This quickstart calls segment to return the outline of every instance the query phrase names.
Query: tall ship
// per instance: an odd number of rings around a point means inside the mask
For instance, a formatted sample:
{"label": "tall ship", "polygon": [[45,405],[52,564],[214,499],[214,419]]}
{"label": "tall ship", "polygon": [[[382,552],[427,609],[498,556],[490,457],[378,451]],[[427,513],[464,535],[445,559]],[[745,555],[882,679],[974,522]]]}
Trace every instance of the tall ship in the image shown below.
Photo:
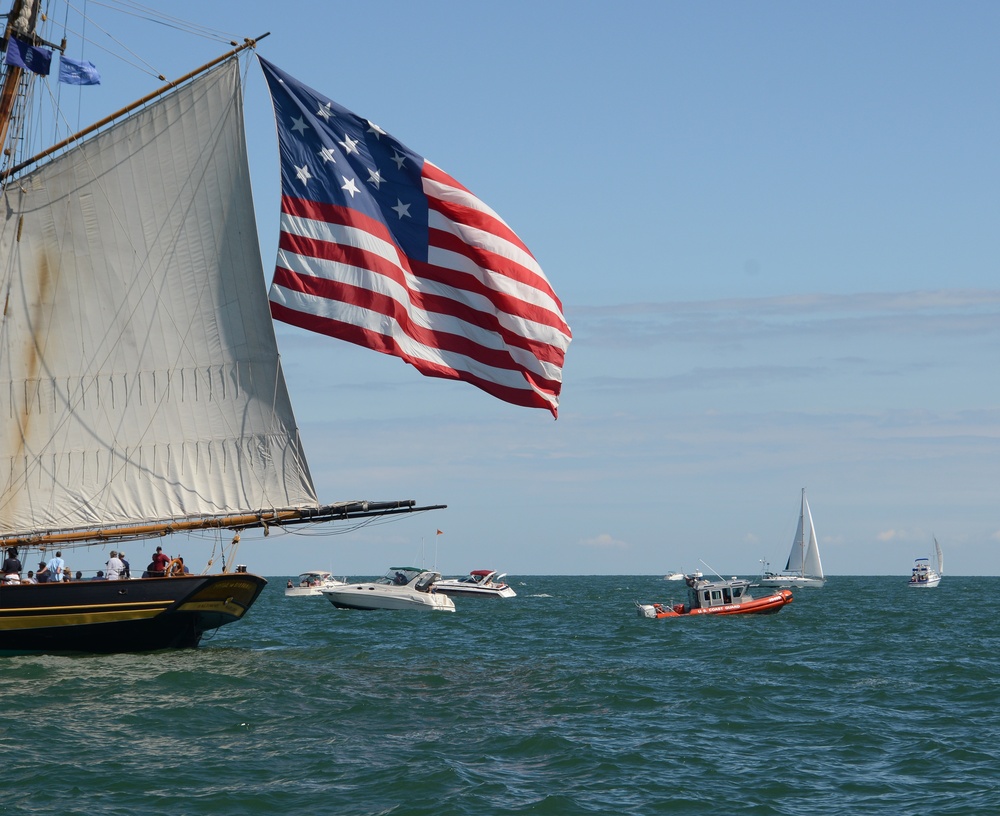
{"label": "tall ship", "polygon": [[[35,0],[13,0],[3,34],[0,91],[0,269],[2,273],[0,328],[0,547],[7,557],[0,587],[0,652],[136,651],[197,646],[205,633],[244,617],[267,582],[239,562],[236,550],[244,530],[271,532],[307,525],[355,526],[367,520],[441,508],[407,499],[323,501],[317,495],[282,370],[273,319],[400,358],[425,376],[464,381],[511,404],[557,412],[564,354],[572,336],[559,301],[534,257],[507,224],[464,186],[379,127],[312,89],[255,53],[262,36],[232,42],[228,52],[172,80],[82,130],[69,133],[63,117],[51,117],[56,87],[100,84],[100,70],[82,57],[82,45],[45,32],[80,11],[68,3],[65,14]],[[268,287],[260,252],[246,144],[242,79],[255,61],[263,73],[273,106],[281,184],[278,254]],[[27,571],[56,572],[81,548],[98,548],[101,555],[129,550],[132,580],[59,580],[29,584]],[[172,535],[212,541],[205,568],[176,559],[165,570],[142,570],[135,553],[166,545]],[[40,135],[44,117],[55,118],[52,139]]]}
{"label": "tall ship", "polygon": [[[244,530],[341,523],[427,510],[412,500],[321,502],[316,493],[280,364],[258,240],[244,132],[240,56],[252,53],[253,40],[35,155],[23,155],[32,121],[32,101],[54,78],[57,59],[66,63],[65,45],[45,40],[38,0],[14,0],[0,46],[5,52],[0,87],[2,316],[0,320],[0,408],[4,417],[0,455],[0,547],[24,568],[0,584],[0,653],[141,651],[197,646],[205,633],[243,618],[265,587],[265,579],[240,565],[235,551]],[[27,583],[27,569],[88,547],[126,549],[132,554],[132,580],[74,580]],[[170,536],[197,533],[215,543],[205,572],[178,569],[138,580],[147,554]]]}

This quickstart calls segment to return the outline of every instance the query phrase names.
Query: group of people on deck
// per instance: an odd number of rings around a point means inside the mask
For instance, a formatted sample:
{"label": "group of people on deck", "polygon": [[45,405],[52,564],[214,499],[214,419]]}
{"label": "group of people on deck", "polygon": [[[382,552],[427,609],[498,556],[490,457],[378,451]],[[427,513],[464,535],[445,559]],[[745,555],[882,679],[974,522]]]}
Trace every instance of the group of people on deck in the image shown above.
{"label": "group of people on deck", "polygon": [[[22,564],[18,556],[18,550],[12,547],[7,550],[6,558],[0,570],[0,582],[9,584],[62,582],[74,580],[63,559],[61,551],[57,551],[54,557],[47,561],[40,561],[37,572],[28,570],[26,578],[22,578]],[[142,578],[171,576],[191,573],[180,556],[173,558],[163,552],[162,547],[157,546],[151,561],[143,573]],[[75,581],[88,580],[123,580],[131,578],[130,566],[123,552],[112,550],[109,559],[106,563],[106,571],[98,571],[94,578],[84,579],[81,571],[75,573]]]}

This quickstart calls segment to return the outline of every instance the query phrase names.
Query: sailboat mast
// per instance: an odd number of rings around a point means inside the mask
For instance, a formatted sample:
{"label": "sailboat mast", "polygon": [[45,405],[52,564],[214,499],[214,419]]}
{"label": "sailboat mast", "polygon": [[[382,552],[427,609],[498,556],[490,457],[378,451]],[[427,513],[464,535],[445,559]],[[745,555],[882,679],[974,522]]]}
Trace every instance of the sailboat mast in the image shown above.
{"label": "sailboat mast", "polygon": [[[8,156],[13,155],[13,150],[7,147],[7,137],[24,70],[19,66],[7,64],[2,86],[0,90],[0,149]],[[37,13],[37,0],[15,0],[7,21],[1,45],[6,50],[12,36],[16,35],[23,39],[30,39],[34,36]]]}
{"label": "sailboat mast", "polygon": [[806,553],[806,526],[805,522],[806,512],[805,487],[801,491],[801,500],[799,530],[800,562],[800,574],[805,577]]}

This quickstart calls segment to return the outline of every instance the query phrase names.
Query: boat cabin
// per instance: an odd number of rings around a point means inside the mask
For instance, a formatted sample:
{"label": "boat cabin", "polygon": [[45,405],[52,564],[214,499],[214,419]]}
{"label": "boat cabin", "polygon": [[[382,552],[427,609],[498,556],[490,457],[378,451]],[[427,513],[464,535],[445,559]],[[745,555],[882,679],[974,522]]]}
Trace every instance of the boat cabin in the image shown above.
{"label": "boat cabin", "polygon": [[430,592],[433,584],[442,577],[440,573],[413,567],[390,567],[387,573],[375,582],[379,584],[402,587],[412,584],[412,588],[424,592]]}
{"label": "boat cabin", "polygon": [[753,599],[749,591],[750,581],[735,578],[728,580],[710,581],[689,578],[687,582],[689,587],[689,603],[691,609],[706,608],[736,604],[740,604]]}
{"label": "boat cabin", "polygon": [[925,583],[928,581],[930,572],[930,563],[928,558],[917,558],[912,569],[910,583]]}
{"label": "boat cabin", "polygon": [[[298,581],[295,585],[301,587],[308,587],[319,586],[332,577],[331,573],[323,571],[313,571],[304,573],[298,575]],[[294,585],[290,580],[288,584],[289,589]]]}
{"label": "boat cabin", "polygon": [[477,585],[488,586],[501,583],[506,574],[497,574],[496,570],[480,569],[470,571],[469,575],[455,580],[464,583],[473,584]]}

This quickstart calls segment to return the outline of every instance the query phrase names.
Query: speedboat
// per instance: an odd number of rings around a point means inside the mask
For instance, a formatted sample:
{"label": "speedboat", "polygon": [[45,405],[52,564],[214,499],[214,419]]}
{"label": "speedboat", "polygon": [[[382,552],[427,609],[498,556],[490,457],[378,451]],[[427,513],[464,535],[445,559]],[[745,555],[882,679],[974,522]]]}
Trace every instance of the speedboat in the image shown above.
{"label": "speedboat", "polygon": [[671,581],[676,581],[683,580],[685,577],[684,573],[676,572],[669,572],[664,576],[664,580]]}
{"label": "speedboat", "polygon": [[333,577],[330,572],[322,571],[311,571],[300,574],[297,580],[288,580],[285,590],[285,597],[322,596],[322,589],[341,586],[345,583]]}
{"label": "speedboat", "polygon": [[784,588],[760,598],[754,598],[749,591],[751,584],[748,580],[735,578],[714,580],[708,580],[691,574],[685,578],[688,588],[688,603],[667,603],[636,604],[638,617],[649,618],[672,618],[698,615],[767,614],[775,613],[793,601],[792,591]]}
{"label": "speedboat", "polygon": [[516,596],[516,592],[503,581],[507,574],[489,570],[481,569],[471,571],[469,575],[464,577],[437,581],[433,586],[437,591],[451,596],[460,596],[494,598],[510,598]]}
{"label": "speedboat", "polygon": [[322,589],[322,593],[335,607],[344,609],[383,610],[413,610],[455,612],[454,602],[445,594],[435,591],[434,583],[442,578],[440,573],[412,567],[391,567],[386,575],[372,582],[347,583],[340,586]]}

